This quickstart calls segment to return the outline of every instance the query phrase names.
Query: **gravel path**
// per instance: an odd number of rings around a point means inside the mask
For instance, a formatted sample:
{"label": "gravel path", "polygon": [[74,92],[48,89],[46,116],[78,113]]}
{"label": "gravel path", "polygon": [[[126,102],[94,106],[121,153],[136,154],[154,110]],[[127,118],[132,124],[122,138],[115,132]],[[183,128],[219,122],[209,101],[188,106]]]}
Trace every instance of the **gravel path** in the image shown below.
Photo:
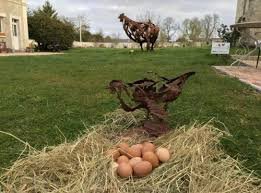
{"label": "gravel path", "polygon": [[38,56],[53,55],[58,55],[63,54],[65,53],[57,52],[39,52],[29,53],[23,52],[19,53],[20,52],[16,53],[0,53],[0,57],[16,56]]}
{"label": "gravel path", "polygon": [[261,92],[261,68],[256,69],[256,68],[248,66],[214,66],[214,68],[223,73],[229,75],[229,76],[238,78],[240,81],[252,86],[253,87],[257,90]]}

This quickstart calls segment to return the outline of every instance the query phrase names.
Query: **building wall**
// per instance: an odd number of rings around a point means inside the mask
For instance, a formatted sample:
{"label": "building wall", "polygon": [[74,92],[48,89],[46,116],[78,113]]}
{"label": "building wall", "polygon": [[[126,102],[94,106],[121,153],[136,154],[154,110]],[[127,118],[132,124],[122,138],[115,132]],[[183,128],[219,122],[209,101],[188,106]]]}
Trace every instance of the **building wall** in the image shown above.
{"label": "building wall", "polygon": [[[238,0],[237,9],[236,19],[236,23],[241,22],[248,22],[261,21],[261,0]],[[256,38],[261,40],[261,29],[252,29],[250,30],[249,30],[252,36],[255,36]]]}
{"label": "building wall", "polygon": [[17,19],[18,21],[18,28],[19,46],[19,50],[23,51],[24,50],[28,47],[28,33],[27,12],[27,0],[0,0],[0,16],[4,17],[3,21],[4,25],[4,32],[6,36],[1,38],[0,37],[0,41],[5,41],[7,45],[7,47],[13,49],[12,27],[12,19]]}
{"label": "building wall", "polygon": [[259,0],[238,0],[237,8],[236,21],[237,23],[240,17],[244,17],[246,21],[246,22],[255,21],[260,21],[261,19],[261,1]]}

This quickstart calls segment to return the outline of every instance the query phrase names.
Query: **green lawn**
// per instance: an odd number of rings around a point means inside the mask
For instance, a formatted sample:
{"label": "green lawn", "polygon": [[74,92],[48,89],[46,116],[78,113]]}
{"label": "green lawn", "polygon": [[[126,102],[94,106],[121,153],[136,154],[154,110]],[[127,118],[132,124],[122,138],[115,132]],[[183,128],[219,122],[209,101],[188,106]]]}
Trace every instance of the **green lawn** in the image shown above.
{"label": "green lawn", "polygon": [[[134,54],[129,54],[128,49],[76,49],[69,51],[64,55],[25,57],[0,57],[0,130],[11,133],[37,148],[41,148],[47,145],[55,145],[64,141],[63,133],[68,140],[73,140],[84,131],[84,124],[90,126],[102,120],[104,114],[117,108],[118,104],[115,98],[109,94],[105,87],[111,79],[121,79],[129,81],[144,77],[147,71],[153,71],[165,76],[172,77],[191,70],[198,72],[187,83],[180,98],[170,106],[170,121],[173,128],[181,125],[194,123],[195,121],[204,122],[214,118],[215,124],[221,129],[226,128],[220,122],[224,123],[233,136],[229,139],[223,140],[222,143],[228,153],[246,161],[245,164],[248,168],[256,170],[257,174],[261,175],[261,95],[237,80],[217,74],[211,65],[220,65],[225,61],[220,58],[210,55],[210,49],[185,48],[177,49],[162,49],[152,53],[143,53],[137,50]],[[7,167],[16,159],[24,148],[22,144],[8,136],[0,134],[0,167]]]}

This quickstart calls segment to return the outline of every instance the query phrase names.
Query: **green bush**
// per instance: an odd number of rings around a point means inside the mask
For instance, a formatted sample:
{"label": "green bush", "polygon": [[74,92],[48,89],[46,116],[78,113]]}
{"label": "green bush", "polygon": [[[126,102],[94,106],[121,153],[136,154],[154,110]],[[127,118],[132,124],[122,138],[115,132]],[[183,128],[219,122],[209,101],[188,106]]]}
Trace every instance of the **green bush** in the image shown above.
{"label": "green bush", "polygon": [[39,49],[42,51],[52,51],[65,50],[71,47],[74,40],[74,28],[73,24],[69,22],[65,19],[61,19],[57,18],[56,11],[50,6],[48,0],[42,8],[29,13],[28,17],[29,35],[30,39],[34,39],[38,44]]}

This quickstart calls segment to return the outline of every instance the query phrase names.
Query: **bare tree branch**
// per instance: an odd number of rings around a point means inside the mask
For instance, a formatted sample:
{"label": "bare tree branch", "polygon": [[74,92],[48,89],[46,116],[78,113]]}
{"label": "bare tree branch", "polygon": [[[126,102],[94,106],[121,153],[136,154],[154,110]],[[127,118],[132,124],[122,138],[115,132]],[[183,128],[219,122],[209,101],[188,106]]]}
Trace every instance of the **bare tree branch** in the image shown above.
{"label": "bare tree branch", "polygon": [[213,33],[217,30],[219,23],[220,18],[219,17],[217,14],[212,14],[214,15],[205,15],[203,19],[201,21],[202,29],[202,33],[204,38],[207,43],[209,43],[209,42],[211,38],[214,34]]}
{"label": "bare tree branch", "polygon": [[179,26],[172,17],[168,17],[163,20],[162,29],[162,34],[163,32],[165,36],[167,41],[170,42],[170,41],[176,33],[178,31],[179,27]]}
{"label": "bare tree branch", "polygon": [[161,20],[161,16],[151,11],[148,10],[143,13],[136,16],[136,19],[141,22],[146,22],[150,21],[155,24],[159,26],[160,26]]}
{"label": "bare tree branch", "polygon": [[181,30],[183,34],[183,37],[190,40],[195,41],[199,38],[202,32],[202,28],[201,23],[199,19],[200,18],[195,17],[191,19],[185,19],[182,24]]}

